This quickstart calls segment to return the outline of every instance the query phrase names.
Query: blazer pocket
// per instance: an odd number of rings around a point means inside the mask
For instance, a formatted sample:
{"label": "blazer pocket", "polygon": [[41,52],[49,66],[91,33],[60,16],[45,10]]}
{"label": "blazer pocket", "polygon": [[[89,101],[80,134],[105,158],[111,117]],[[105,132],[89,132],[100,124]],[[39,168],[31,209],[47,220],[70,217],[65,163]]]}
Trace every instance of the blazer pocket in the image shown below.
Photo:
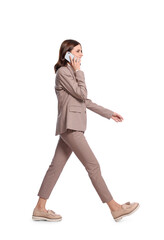
{"label": "blazer pocket", "polygon": [[73,112],[77,112],[81,113],[82,111],[82,107],[81,106],[77,106],[73,105],[69,107],[69,111]]}

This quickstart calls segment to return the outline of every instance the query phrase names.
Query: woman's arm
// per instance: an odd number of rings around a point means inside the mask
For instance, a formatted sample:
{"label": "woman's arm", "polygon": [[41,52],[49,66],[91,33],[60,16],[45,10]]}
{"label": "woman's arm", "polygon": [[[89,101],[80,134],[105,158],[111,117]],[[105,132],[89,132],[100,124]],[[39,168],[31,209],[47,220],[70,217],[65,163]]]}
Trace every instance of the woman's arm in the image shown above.
{"label": "woman's arm", "polygon": [[75,72],[75,75],[77,82],[73,79],[73,77],[70,72],[67,68],[62,68],[58,70],[58,77],[61,84],[64,89],[70,94],[74,97],[76,98],[84,101],[87,97],[87,88],[86,88],[84,72],[81,70],[77,70],[79,71]]}
{"label": "woman's arm", "polygon": [[86,106],[87,108],[92,111],[104,117],[110,119],[111,117],[114,121],[118,122],[122,122],[124,120],[122,116],[119,114],[101,106],[93,102],[89,99],[87,99],[85,100]]}
{"label": "woman's arm", "polygon": [[87,108],[92,111],[106,118],[110,119],[114,113],[114,112],[106,108],[104,108],[104,107],[93,102],[91,101],[93,100],[87,99],[85,100],[86,106]]}

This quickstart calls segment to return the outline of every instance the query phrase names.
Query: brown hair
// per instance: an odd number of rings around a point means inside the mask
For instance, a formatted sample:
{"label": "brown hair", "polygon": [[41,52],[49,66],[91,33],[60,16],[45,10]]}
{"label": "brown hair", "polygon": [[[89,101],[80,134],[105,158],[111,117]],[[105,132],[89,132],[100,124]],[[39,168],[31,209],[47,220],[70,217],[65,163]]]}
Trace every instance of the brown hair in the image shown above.
{"label": "brown hair", "polygon": [[80,44],[81,45],[78,41],[70,39],[66,39],[68,40],[63,41],[60,47],[59,52],[59,56],[58,61],[54,66],[54,68],[55,74],[57,70],[62,66],[66,66],[67,64],[67,60],[64,58],[67,51],[71,51],[74,47]]}

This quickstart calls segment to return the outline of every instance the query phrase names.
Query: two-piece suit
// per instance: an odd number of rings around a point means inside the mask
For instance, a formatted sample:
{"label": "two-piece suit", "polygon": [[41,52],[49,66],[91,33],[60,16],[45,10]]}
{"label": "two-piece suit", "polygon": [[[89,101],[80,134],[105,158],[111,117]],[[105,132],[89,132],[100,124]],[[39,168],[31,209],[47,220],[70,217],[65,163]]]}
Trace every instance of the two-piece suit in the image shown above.
{"label": "two-piece suit", "polygon": [[58,114],[56,130],[56,135],[60,134],[56,149],[51,163],[47,171],[43,180],[38,194],[41,198],[48,199],[64,167],[72,152],[73,152],[81,162],[87,171],[92,183],[96,190],[103,203],[111,201],[113,198],[101,174],[100,166],[97,160],[84,135],[84,131],[86,130],[86,108],[87,108],[97,113],[106,118],[110,119],[114,111],[112,111],[94,103],[89,99],[87,99],[87,89],[85,83],[84,73],[80,70],[75,73],[70,65],[59,68],[56,75],[56,84],[55,89],[58,99]]}
{"label": "two-piece suit", "polygon": [[106,118],[110,119],[114,112],[97,104],[92,102],[91,100],[87,98],[87,88],[85,83],[85,79],[84,72],[81,70],[75,72],[69,63],[67,66],[60,67],[56,73],[55,87],[55,91],[58,99],[58,114],[57,118],[56,131],[55,135],[61,134],[67,130],[65,129],[72,129],[82,131],[86,131],[87,121],[87,115],[86,108]]}

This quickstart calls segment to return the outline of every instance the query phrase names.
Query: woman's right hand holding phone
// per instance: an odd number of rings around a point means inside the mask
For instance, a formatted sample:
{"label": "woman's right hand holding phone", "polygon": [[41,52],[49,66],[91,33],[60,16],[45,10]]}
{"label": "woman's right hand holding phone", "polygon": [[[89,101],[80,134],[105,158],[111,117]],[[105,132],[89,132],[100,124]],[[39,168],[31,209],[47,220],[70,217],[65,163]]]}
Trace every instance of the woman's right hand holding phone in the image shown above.
{"label": "woman's right hand holding phone", "polygon": [[[70,60],[70,63],[74,70],[74,71],[79,70],[80,70],[81,60],[80,58],[74,57],[72,60],[71,56],[69,56]],[[76,58],[76,59],[75,60],[75,58]]]}

